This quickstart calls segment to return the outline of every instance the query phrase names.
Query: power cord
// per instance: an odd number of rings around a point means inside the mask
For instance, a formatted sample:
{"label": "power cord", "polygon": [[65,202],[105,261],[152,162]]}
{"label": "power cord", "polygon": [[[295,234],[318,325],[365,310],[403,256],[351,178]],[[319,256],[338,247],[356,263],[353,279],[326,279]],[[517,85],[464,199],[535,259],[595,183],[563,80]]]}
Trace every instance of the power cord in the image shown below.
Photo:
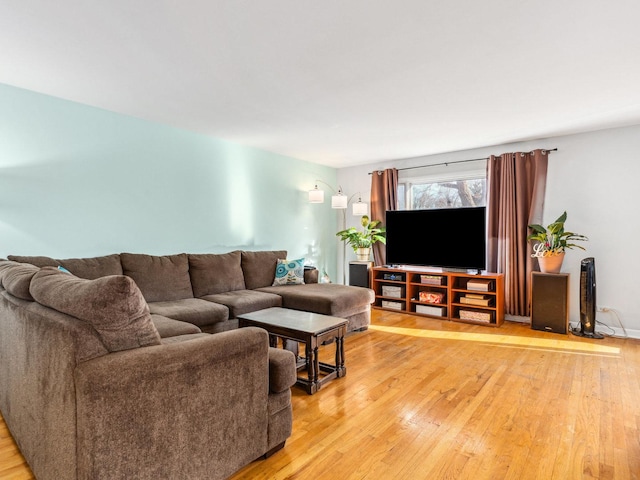
{"label": "power cord", "polygon": [[[605,332],[601,331],[594,332],[602,335],[606,337],[617,338],[629,338],[628,334],[622,322],[619,314],[617,310],[612,308],[606,307],[598,307],[596,314],[597,318],[597,313],[602,313],[613,314],[625,335],[617,335],[615,329],[611,326],[601,321],[596,318],[596,325],[605,327],[609,331]],[[569,327],[572,332],[579,332],[581,327],[579,323],[572,325],[570,322]]]}
{"label": "power cord", "polygon": [[607,324],[601,321],[597,320],[597,314],[596,317],[596,325],[601,325],[606,327],[614,333],[610,333],[612,334],[606,333],[601,333],[606,336],[616,338],[629,338],[628,334],[621,320],[620,315],[617,310],[612,308],[606,307],[602,307],[597,310],[602,313],[609,313],[614,315],[620,327],[624,333],[624,335],[616,335],[614,328]]}

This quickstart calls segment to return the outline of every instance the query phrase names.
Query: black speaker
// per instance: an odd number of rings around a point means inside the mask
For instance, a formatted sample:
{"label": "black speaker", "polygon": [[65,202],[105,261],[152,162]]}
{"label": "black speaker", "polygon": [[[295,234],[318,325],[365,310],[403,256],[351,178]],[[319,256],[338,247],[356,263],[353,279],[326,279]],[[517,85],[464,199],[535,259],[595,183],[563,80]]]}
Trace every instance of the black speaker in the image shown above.
{"label": "black speaker", "polygon": [[595,261],[592,256],[581,261],[580,282],[580,326],[571,332],[576,335],[585,337],[602,339],[604,336],[595,332],[596,316],[596,288],[595,265]]}
{"label": "black speaker", "polygon": [[531,328],[537,330],[566,334],[568,326],[568,308],[569,274],[553,274],[537,272],[532,272],[531,291]]}
{"label": "black speaker", "polygon": [[349,285],[354,286],[369,287],[369,270],[372,265],[372,262],[362,262],[354,261],[349,263]]}

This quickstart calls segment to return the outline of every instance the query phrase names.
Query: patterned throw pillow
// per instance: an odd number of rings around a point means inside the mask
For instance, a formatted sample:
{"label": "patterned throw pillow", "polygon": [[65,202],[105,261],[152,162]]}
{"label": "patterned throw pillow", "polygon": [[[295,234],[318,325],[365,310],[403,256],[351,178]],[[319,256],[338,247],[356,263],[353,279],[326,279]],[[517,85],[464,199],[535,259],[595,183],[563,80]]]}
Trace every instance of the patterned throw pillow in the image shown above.
{"label": "patterned throw pillow", "polygon": [[286,285],[304,284],[304,258],[294,260],[282,259],[277,260],[275,275],[273,286]]}

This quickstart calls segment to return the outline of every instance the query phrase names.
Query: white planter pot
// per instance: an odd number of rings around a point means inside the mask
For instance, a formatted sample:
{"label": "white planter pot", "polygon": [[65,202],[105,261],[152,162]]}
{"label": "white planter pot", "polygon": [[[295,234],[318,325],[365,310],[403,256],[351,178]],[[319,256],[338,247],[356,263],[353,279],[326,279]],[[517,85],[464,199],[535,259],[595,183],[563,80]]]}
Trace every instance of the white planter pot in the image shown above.
{"label": "white planter pot", "polygon": [[356,256],[358,261],[369,261],[370,257],[370,248],[358,248],[356,251]]}

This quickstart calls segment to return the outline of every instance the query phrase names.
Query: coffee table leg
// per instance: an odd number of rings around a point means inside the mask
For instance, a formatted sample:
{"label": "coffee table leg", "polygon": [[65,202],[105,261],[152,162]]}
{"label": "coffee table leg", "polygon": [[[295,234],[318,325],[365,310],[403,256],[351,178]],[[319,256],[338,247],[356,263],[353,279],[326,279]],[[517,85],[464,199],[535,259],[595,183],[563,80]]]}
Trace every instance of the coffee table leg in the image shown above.
{"label": "coffee table leg", "polygon": [[341,334],[335,338],[336,344],[336,360],[335,358],[337,376],[341,377],[346,375],[346,368],[344,364],[344,338]]}
{"label": "coffee table leg", "polygon": [[319,364],[318,349],[317,345],[312,345],[313,341],[306,344],[306,362],[308,378],[307,387],[307,393],[312,394],[317,392],[319,388],[318,377],[319,379]]}

